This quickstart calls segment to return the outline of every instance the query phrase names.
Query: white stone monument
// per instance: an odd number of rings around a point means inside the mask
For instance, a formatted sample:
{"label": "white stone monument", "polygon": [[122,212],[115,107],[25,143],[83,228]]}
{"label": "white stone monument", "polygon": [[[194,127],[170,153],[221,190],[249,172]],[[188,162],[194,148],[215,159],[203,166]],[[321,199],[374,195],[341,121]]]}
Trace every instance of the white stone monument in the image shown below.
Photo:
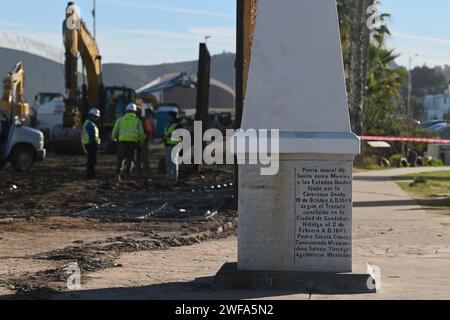
{"label": "white stone monument", "polygon": [[[351,131],[348,109],[336,0],[260,0],[259,4],[242,129],[280,129],[280,169],[277,176],[261,176],[261,165],[239,165],[239,248],[238,271],[291,271],[347,273],[352,271],[352,167],[354,156],[360,153],[360,141]],[[239,154],[242,158],[250,154]]]}

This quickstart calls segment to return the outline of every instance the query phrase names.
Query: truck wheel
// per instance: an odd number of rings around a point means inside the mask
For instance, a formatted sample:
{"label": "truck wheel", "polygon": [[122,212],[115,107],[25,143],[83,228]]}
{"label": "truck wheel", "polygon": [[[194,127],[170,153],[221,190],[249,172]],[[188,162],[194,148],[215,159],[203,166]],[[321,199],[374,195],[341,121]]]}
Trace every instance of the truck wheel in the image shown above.
{"label": "truck wheel", "polygon": [[29,146],[23,145],[15,147],[11,154],[10,158],[11,164],[15,171],[22,172],[28,171],[30,170],[34,162],[34,157],[35,153],[33,148]]}

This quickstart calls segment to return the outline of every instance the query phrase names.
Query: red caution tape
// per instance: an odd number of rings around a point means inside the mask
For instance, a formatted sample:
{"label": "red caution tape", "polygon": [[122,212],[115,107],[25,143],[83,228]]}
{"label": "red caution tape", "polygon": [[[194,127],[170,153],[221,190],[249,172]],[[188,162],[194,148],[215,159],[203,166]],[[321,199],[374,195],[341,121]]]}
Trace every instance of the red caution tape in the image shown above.
{"label": "red caution tape", "polygon": [[395,141],[416,142],[424,143],[439,144],[450,144],[450,140],[440,139],[417,138],[411,138],[393,137],[389,137],[369,136],[361,136],[360,139],[364,141]]}

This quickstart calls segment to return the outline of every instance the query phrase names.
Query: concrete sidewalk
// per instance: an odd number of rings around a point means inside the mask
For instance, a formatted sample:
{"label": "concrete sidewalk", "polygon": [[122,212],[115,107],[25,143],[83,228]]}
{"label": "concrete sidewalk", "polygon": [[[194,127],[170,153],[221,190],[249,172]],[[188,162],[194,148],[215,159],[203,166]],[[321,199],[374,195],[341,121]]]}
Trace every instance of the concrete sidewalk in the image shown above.
{"label": "concrete sidewalk", "polygon": [[408,173],[431,171],[450,170],[450,168],[410,168],[371,172],[360,172],[355,174],[354,195],[354,272],[365,273],[367,263],[381,267],[382,287],[379,293],[370,295],[318,295],[294,294],[286,292],[211,292],[208,288],[211,279],[224,263],[237,260],[236,238],[204,243],[189,247],[178,248],[165,251],[123,255],[118,262],[124,266],[122,268],[105,270],[91,274],[85,280],[84,291],[64,295],[59,298],[103,299],[107,298],[120,299],[450,299],[450,227],[444,227],[441,223],[450,221],[450,217],[434,215],[427,213],[392,181],[391,177]]}
{"label": "concrete sidewalk", "polygon": [[365,272],[367,263],[380,267],[382,275],[382,287],[379,293],[375,295],[341,296],[313,296],[312,299],[450,299],[450,228],[444,227],[441,223],[450,221],[450,217],[439,215],[433,215],[426,212],[392,181],[392,177],[411,173],[450,170],[450,168],[407,168],[375,172],[362,172],[355,174],[354,197],[354,272]]}

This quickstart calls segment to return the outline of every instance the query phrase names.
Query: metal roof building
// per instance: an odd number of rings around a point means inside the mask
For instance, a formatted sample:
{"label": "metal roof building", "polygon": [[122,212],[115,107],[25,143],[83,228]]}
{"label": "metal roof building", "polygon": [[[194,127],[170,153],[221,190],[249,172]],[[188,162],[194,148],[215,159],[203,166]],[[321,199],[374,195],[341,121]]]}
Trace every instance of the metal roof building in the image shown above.
{"label": "metal roof building", "polygon": [[[143,95],[146,93],[154,94],[160,102],[167,103],[172,103],[176,104],[185,110],[188,109],[195,109],[196,105],[197,83],[197,77],[193,75],[189,75],[185,73],[171,73],[158,78],[136,91],[139,95]],[[214,79],[211,79],[210,84],[210,109],[233,109],[235,104],[235,93],[233,89],[224,83]]]}

